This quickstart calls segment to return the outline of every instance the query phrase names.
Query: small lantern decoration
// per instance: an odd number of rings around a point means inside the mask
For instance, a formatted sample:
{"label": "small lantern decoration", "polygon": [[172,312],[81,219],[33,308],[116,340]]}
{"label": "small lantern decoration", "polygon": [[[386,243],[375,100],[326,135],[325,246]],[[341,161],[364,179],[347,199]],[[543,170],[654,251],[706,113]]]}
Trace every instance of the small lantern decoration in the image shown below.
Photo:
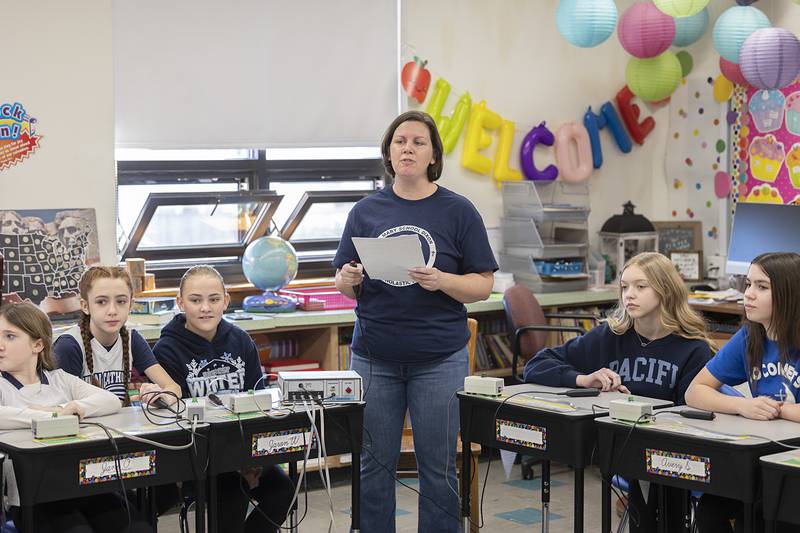
{"label": "small lantern decoration", "polygon": [[720,57],[719,64],[720,70],[723,76],[733,83],[746,86],[749,85],[747,81],[742,74],[740,68],[739,64],[728,61],[723,57]]}
{"label": "small lantern decoration", "polygon": [[800,41],[792,32],[782,28],[771,27],[758,30],[752,33],[744,42],[740,50],[739,63],[742,75],[752,86],[762,89],[780,89],[790,84],[800,72]]}
{"label": "small lantern decoration", "polygon": [[676,18],[690,17],[698,13],[706,7],[710,0],[654,0],[654,3],[657,8],[669,16]]}
{"label": "small lantern decoration", "polygon": [[716,21],[713,32],[714,47],[719,54],[727,60],[739,64],[739,55],[742,44],[751,34],[757,30],[771,26],[769,19],[763,12],[752,6],[732,6],[723,12]]}
{"label": "small lantern decoration", "polygon": [[698,13],[689,17],[685,17],[675,18],[676,30],[675,36],[672,45],[679,47],[684,47],[694,43],[702,37],[706,30],[709,22],[709,13],[706,7]]}
{"label": "small lantern decoration", "polygon": [[626,262],[632,257],[642,252],[658,250],[658,235],[652,223],[645,216],[634,213],[635,206],[629,201],[623,205],[623,213],[612,216],[604,223],[599,234],[601,238],[601,252],[608,262],[614,269],[611,279],[616,280]]}
{"label": "small lantern decoration", "polygon": [[617,9],[614,0],[561,0],[558,6],[556,16],[557,27],[562,36],[573,45],[580,47],[594,47],[605,41],[614,31],[617,21]]}
{"label": "small lantern decoration", "polygon": [[626,70],[626,81],[629,88],[635,95],[645,101],[652,102],[659,101],[670,96],[679,85],[682,75],[682,69],[681,64],[675,54],[668,50],[656,57],[647,59],[631,58],[628,63]]}
{"label": "small lantern decoration", "polygon": [[658,56],[669,48],[675,36],[676,28],[675,20],[658,9],[651,3],[635,3],[626,10],[620,19],[618,29],[618,37],[623,47],[629,54],[639,58],[646,58]]}

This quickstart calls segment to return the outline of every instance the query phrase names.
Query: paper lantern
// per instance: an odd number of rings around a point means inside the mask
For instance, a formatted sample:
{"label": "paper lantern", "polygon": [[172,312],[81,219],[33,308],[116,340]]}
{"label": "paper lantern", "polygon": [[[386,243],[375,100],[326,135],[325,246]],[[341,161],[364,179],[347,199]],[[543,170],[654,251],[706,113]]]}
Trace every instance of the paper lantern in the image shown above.
{"label": "paper lantern", "polygon": [[754,32],[746,39],[741,48],[739,62],[742,75],[753,86],[762,89],[780,89],[790,84],[800,72],[800,40],[791,32],[782,28],[764,28]]}
{"label": "paper lantern", "polygon": [[626,10],[620,19],[618,27],[618,37],[623,47],[629,54],[639,58],[646,58],[658,56],[669,48],[674,38],[676,30],[675,20],[658,9],[652,4],[639,2],[632,5]]}
{"label": "paper lantern", "polygon": [[705,32],[707,28],[709,20],[708,8],[705,8],[698,13],[689,17],[685,17],[675,18],[676,32],[672,45],[680,47],[687,46],[699,40]]}
{"label": "paper lantern", "polygon": [[769,19],[761,10],[751,6],[733,6],[724,11],[718,18],[714,28],[713,36],[714,46],[717,52],[728,61],[738,64],[740,48],[748,36],[757,30],[771,26]]}
{"label": "paper lantern", "polygon": [[726,78],[733,83],[746,86],[749,85],[747,81],[742,74],[740,69],[740,65],[731,62],[720,56],[719,64],[721,73]]}
{"label": "paper lantern", "polygon": [[736,0],[737,4],[741,6],[748,6],[756,2],[758,0]]}
{"label": "paper lantern", "polygon": [[690,17],[698,13],[706,7],[710,0],[654,0],[654,5],[661,11],[670,16],[675,18]]}
{"label": "paper lantern", "polygon": [[558,32],[572,44],[579,47],[591,47],[596,46],[608,39],[615,29],[617,18],[617,9],[613,0],[561,0],[557,9],[556,18]]}
{"label": "paper lantern", "polygon": [[680,83],[682,71],[680,62],[672,52],[667,51],[656,57],[644,59],[636,58],[630,58],[626,70],[626,82],[631,91],[640,98],[646,101],[659,101],[671,95]]}
{"label": "paper lantern", "polygon": [[687,77],[691,72],[693,68],[693,58],[686,50],[682,50],[676,53],[676,57],[681,65],[682,77]]}

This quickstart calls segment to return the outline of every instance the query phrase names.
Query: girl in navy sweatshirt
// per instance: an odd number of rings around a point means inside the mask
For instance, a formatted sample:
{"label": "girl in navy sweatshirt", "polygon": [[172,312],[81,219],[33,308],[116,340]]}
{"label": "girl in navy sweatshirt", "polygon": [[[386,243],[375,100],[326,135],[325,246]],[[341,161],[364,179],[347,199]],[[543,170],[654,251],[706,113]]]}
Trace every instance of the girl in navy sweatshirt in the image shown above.
{"label": "girl in navy sweatshirt", "polygon": [[[231,299],[225,289],[222,276],[211,266],[201,265],[190,268],[181,278],[177,303],[183,313],[179,314],[162,329],[160,338],[154,348],[156,358],[175,382],[179,384],[185,397],[202,397],[212,393],[219,394],[241,392],[264,386],[258,352],[254,342],[246,332],[222,318]],[[293,493],[292,482],[279,468],[272,466],[263,468],[253,468],[218,476],[220,517],[219,529],[228,532],[257,532],[277,531],[286,518]],[[258,507],[245,518],[250,498],[258,502]]]}
{"label": "girl in navy sweatshirt", "polygon": [[[606,391],[616,391],[672,401],[676,404],[684,404],[684,395],[694,377],[706,364],[716,349],[706,334],[704,320],[688,306],[688,291],[673,264],[664,255],[654,252],[646,252],[631,258],[625,265],[620,275],[620,293],[618,305],[607,320],[584,335],[570,340],[562,346],[543,349],[526,363],[524,373],[525,381],[551,386],[574,387],[593,387]],[[631,531],[655,531],[655,503],[653,483],[648,500],[652,504],[646,508],[637,483],[633,482],[631,488],[631,503],[639,512],[632,515]],[[668,491],[669,500],[680,498],[680,493]],[[682,517],[675,512],[676,528]],[[673,518],[670,512],[668,525]]]}

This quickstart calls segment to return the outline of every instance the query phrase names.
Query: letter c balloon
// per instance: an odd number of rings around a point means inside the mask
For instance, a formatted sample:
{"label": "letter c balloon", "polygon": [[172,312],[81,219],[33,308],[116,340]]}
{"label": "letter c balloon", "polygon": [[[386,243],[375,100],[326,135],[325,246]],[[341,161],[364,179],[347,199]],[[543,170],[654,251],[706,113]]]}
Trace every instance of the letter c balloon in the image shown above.
{"label": "letter c balloon", "polygon": [[546,146],[551,146],[556,142],[553,134],[546,126],[544,121],[527,133],[523,139],[520,150],[520,165],[526,178],[530,180],[554,180],[558,175],[558,168],[553,165],[549,165],[541,171],[536,168],[533,158],[534,150],[537,144],[542,144]]}

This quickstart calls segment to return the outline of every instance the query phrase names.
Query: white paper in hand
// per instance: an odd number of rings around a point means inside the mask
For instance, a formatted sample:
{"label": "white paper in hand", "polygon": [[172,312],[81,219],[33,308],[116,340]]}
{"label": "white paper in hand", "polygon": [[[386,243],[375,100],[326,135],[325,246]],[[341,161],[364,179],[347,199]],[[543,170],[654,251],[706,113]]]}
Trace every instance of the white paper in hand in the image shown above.
{"label": "white paper in hand", "polygon": [[375,238],[353,237],[352,240],[365,271],[371,279],[378,279],[388,281],[395,281],[414,282],[408,275],[408,270],[425,265],[420,238],[416,235],[402,235],[397,237],[381,238]]}

